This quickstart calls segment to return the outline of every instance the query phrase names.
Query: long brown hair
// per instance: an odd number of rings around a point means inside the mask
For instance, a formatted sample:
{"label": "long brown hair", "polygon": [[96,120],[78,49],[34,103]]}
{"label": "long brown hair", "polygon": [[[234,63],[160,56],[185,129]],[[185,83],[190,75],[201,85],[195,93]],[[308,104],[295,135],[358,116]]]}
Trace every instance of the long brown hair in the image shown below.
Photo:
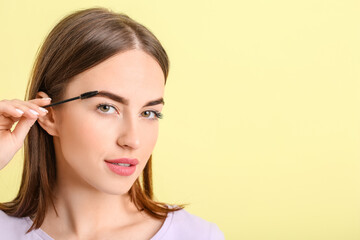
{"label": "long brown hair", "polygon": [[[118,53],[132,49],[141,49],[155,59],[161,67],[166,81],[169,69],[169,62],[167,54],[158,39],[145,27],[123,14],[114,13],[106,9],[100,8],[93,8],[85,10],[78,11],[66,17],[57,24],[45,40],[38,54],[27,89],[25,100],[34,99],[39,91],[43,91],[51,97],[53,102],[61,100],[67,85],[73,77],[98,64]],[[53,138],[36,122],[29,131],[24,144],[24,166],[21,184],[18,194],[14,200],[0,205],[0,209],[11,216],[20,217],[33,217],[33,224],[29,230],[40,227],[44,220],[47,209],[51,205],[55,208],[53,200],[54,196],[53,190],[56,184],[56,162]],[[140,212],[144,211],[155,218],[162,219],[166,218],[168,212],[180,210],[184,206],[178,206],[169,208],[167,204],[155,201],[153,197],[152,176],[152,161],[151,156],[144,169],[141,180],[137,179],[129,191],[130,197]]]}

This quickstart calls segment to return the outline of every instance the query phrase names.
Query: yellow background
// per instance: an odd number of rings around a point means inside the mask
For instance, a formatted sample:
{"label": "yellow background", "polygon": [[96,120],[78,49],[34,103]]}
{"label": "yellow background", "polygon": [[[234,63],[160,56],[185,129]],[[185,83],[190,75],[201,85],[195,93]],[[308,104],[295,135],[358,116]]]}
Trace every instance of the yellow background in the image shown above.
{"label": "yellow background", "polygon": [[[218,224],[227,239],[265,240],[360,240],[360,80],[360,2],[348,0],[274,0],[172,1],[166,0],[138,1],[130,0],[122,1],[66,0],[60,1],[0,0],[0,99],[23,98],[27,81],[37,50],[47,33],[63,16],[77,9],[95,6],[103,6],[128,15],[147,26],[160,39],[170,56],[171,68],[166,89],[164,119],[161,123],[160,136],[154,155],[155,192],[159,200],[174,203],[190,203],[188,211]],[[21,155],[17,154],[14,160],[0,172],[0,201],[10,200],[17,191],[21,174]]]}

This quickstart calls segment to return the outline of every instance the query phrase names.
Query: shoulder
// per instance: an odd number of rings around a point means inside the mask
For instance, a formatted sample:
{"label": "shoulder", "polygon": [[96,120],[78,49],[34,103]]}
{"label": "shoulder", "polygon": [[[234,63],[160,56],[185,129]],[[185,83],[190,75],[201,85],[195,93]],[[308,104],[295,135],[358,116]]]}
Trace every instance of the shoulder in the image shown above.
{"label": "shoulder", "polygon": [[25,219],[24,218],[20,218],[9,216],[7,214],[0,210],[0,231],[2,236],[0,236],[5,238],[3,239],[23,239],[24,236],[26,232],[29,227]]}
{"label": "shoulder", "polygon": [[182,209],[183,210],[176,211],[169,214],[163,226],[164,230],[163,234],[159,238],[155,238],[152,240],[168,239],[175,240],[180,239],[213,240],[223,240],[224,236],[220,229],[218,228],[216,224],[207,221]]}
{"label": "shoulder", "polygon": [[23,240],[53,240],[45,234],[39,229],[34,230],[28,233],[27,232],[30,227],[31,227],[32,223],[32,222],[29,218],[25,217],[21,218],[17,217],[13,217],[8,215],[0,209],[0,239]]}

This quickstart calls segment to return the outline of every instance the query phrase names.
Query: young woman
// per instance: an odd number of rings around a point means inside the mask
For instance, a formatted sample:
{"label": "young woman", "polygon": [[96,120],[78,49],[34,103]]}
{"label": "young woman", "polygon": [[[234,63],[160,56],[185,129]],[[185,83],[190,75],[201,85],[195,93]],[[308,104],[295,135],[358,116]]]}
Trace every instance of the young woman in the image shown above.
{"label": "young woman", "polygon": [[[24,167],[21,185],[18,195],[13,201],[0,204],[0,239],[88,239],[224,239],[223,235],[216,225],[186,212],[182,206],[175,206],[153,201],[152,182],[151,155],[157,139],[158,131],[158,123],[164,103],[163,96],[169,65],[167,54],[155,36],[146,28],[125,15],[117,14],[102,8],[94,8],[76,12],[70,15],[57,24],[46,39],[38,55],[28,87],[26,101],[16,100],[0,100],[0,170],[4,167],[24,144]],[[17,122],[15,129],[11,131],[12,125]]]}

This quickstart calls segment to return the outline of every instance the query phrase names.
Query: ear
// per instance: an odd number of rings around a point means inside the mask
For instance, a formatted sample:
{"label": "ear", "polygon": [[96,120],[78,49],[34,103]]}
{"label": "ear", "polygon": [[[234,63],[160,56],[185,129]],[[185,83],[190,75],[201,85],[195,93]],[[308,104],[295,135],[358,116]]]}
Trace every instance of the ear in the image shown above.
{"label": "ear", "polygon": [[[49,135],[54,136],[58,136],[58,131],[56,127],[56,117],[55,112],[52,107],[47,107],[49,108],[45,108],[49,111],[48,112],[45,116],[41,117],[39,117],[37,121],[38,121],[39,124]],[[46,93],[42,92],[38,92],[36,96],[36,98],[49,98],[49,97]]]}

